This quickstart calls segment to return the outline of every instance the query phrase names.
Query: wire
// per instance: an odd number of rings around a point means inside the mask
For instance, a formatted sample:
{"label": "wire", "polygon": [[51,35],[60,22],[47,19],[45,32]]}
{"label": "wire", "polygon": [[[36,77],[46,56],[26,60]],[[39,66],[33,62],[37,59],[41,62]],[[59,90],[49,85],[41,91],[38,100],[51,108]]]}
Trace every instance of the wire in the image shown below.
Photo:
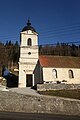
{"label": "wire", "polygon": [[[71,37],[69,38],[74,39],[75,36],[76,39],[80,38],[80,23],[76,24],[69,25],[67,26],[68,25],[53,27],[48,29],[48,28],[44,31],[43,32],[41,31],[39,35],[39,40],[44,39],[48,39],[59,38],[61,40],[63,37],[65,40],[65,36],[67,38]],[[3,39],[11,40],[15,40],[18,39],[19,41],[20,34],[14,33],[13,35],[9,35],[5,36],[4,35],[0,35],[0,40],[3,41],[5,41]]]}

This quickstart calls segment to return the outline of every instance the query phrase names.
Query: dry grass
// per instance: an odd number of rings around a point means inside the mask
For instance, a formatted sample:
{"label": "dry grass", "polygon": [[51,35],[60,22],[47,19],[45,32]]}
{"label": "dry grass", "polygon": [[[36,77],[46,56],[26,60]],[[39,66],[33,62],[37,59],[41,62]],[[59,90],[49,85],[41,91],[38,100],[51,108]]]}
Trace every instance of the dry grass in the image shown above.
{"label": "dry grass", "polygon": [[68,98],[79,99],[80,101],[80,89],[78,90],[57,90],[43,91],[38,92],[43,95],[57,96],[62,97]]}

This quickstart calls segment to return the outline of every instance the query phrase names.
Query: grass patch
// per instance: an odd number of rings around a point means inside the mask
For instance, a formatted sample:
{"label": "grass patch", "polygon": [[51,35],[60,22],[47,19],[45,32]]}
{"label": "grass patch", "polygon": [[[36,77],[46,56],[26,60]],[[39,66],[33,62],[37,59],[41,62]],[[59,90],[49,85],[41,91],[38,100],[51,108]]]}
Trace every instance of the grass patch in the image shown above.
{"label": "grass patch", "polygon": [[45,95],[56,96],[68,98],[79,99],[80,101],[80,89],[76,90],[55,90],[43,91],[39,91],[39,94]]}

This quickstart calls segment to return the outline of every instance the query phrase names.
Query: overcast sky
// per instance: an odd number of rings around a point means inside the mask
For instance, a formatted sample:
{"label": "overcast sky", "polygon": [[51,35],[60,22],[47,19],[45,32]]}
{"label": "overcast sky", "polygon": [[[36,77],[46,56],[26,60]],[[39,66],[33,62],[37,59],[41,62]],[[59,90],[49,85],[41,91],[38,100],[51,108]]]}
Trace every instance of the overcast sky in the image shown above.
{"label": "overcast sky", "polygon": [[29,16],[31,21],[33,27],[34,27],[39,34],[39,44],[53,44],[59,42],[71,42],[80,41],[80,0],[0,0],[0,41],[5,43],[7,40],[11,40],[12,42],[19,41],[19,38],[20,32],[25,25],[26,27],[26,24]]}

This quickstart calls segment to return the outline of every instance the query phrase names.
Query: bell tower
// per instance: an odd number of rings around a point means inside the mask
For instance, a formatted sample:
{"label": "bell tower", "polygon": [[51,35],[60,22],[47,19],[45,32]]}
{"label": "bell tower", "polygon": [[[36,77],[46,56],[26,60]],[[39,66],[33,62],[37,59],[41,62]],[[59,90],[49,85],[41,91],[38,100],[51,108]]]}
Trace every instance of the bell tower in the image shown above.
{"label": "bell tower", "polygon": [[31,26],[30,20],[28,20],[27,25],[28,26],[25,26],[22,30],[20,34],[20,51],[19,66],[19,87],[30,87],[35,85],[34,72],[36,65],[38,61],[38,34],[35,29]]}

